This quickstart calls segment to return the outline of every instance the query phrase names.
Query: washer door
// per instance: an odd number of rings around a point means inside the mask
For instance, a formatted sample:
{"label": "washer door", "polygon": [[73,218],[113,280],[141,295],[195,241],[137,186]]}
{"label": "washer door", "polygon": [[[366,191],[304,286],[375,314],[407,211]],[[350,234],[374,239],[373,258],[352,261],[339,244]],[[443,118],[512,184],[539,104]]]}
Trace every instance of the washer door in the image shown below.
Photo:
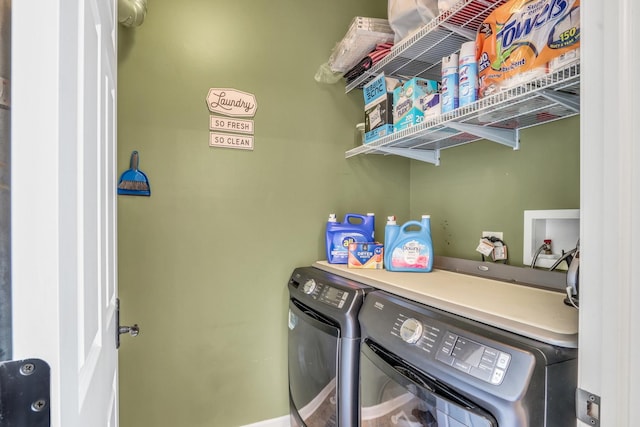
{"label": "washer door", "polygon": [[337,415],[337,385],[336,381],[338,361],[338,353],[340,338],[340,329],[325,318],[294,300],[289,303],[288,340],[288,363],[290,400],[297,413],[307,427],[323,427],[336,425]]}
{"label": "washer door", "polygon": [[493,416],[453,390],[438,382],[427,374],[418,370],[371,341],[366,340],[361,349],[361,427],[395,426],[405,427],[497,427],[498,425]]}

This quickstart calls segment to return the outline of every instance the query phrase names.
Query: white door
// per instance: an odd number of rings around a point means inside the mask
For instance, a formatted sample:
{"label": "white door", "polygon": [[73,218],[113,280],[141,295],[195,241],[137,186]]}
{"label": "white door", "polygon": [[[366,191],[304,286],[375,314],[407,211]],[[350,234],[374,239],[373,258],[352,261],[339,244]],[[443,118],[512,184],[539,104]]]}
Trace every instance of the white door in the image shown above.
{"label": "white door", "polygon": [[[640,67],[637,42],[640,35],[640,3],[636,0],[620,0],[608,2],[597,0],[582,0],[581,5],[581,65],[583,72],[581,82],[581,214],[579,370],[578,387],[591,394],[601,397],[598,420],[601,426],[637,426],[640,395],[640,321],[639,251],[640,229],[637,222],[640,217],[640,128],[638,100],[640,96],[640,83],[637,72]],[[576,406],[584,413],[588,411],[586,398]],[[579,426],[590,426],[594,420],[585,417]]]}
{"label": "white door", "polygon": [[41,358],[51,365],[51,425],[57,427],[94,427],[118,425],[118,399],[117,355],[115,343],[117,283],[116,230],[116,111],[117,33],[115,0],[18,0],[12,6],[12,266],[14,359]]}

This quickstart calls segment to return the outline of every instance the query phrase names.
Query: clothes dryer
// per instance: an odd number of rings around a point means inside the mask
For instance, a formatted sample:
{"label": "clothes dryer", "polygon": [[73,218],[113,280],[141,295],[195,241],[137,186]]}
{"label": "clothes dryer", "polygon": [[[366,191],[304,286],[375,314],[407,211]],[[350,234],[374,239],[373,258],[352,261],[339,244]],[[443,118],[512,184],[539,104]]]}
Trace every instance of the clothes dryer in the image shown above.
{"label": "clothes dryer", "polygon": [[288,333],[288,366],[290,413],[292,427],[358,427],[359,397],[358,391],[360,336],[358,313],[370,288],[360,283],[311,267],[301,267],[294,270],[288,284],[289,296]]}
{"label": "clothes dryer", "polygon": [[361,384],[361,427],[504,427],[567,427],[576,425],[574,396],[577,384],[577,349],[560,347],[528,338],[511,331],[503,330],[381,291],[369,292],[359,315],[362,331],[361,362],[360,366]]}

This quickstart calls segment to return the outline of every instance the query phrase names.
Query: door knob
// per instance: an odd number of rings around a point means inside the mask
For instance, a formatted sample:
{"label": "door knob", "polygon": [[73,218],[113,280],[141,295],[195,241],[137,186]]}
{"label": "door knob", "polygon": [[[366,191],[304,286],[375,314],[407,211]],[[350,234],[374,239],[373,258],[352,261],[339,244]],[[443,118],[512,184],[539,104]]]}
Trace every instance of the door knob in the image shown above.
{"label": "door knob", "polygon": [[134,324],[133,326],[119,326],[119,334],[129,334],[133,337],[137,336],[139,334],[140,330],[138,325]]}
{"label": "door knob", "polygon": [[120,345],[120,334],[128,334],[134,337],[138,336],[140,332],[140,327],[136,324],[129,326],[120,326],[120,302],[119,297],[116,301],[116,349],[118,349]]}

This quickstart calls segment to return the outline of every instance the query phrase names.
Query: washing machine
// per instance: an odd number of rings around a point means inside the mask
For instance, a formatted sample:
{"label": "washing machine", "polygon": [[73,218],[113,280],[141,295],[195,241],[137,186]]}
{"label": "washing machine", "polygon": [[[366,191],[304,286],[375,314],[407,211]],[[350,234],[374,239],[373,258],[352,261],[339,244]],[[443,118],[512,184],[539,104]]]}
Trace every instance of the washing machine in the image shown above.
{"label": "washing machine", "polygon": [[494,327],[381,291],[369,292],[359,315],[362,332],[361,361],[360,367],[361,385],[360,407],[362,427],[566,427],[576,425],[574,396],[577,384],[577,349],[560,347],[525,337],[514,332]]}
{"label": "washing machine", "polygon": [[294,270],[288,283],[289,297],[288,332],[288,363],[290,418],[292,427],[358,427],[359,401],[358,392],[360,333],[358,314],[367,294],[372,288],[360,283],[311,267],[301,267]]}

